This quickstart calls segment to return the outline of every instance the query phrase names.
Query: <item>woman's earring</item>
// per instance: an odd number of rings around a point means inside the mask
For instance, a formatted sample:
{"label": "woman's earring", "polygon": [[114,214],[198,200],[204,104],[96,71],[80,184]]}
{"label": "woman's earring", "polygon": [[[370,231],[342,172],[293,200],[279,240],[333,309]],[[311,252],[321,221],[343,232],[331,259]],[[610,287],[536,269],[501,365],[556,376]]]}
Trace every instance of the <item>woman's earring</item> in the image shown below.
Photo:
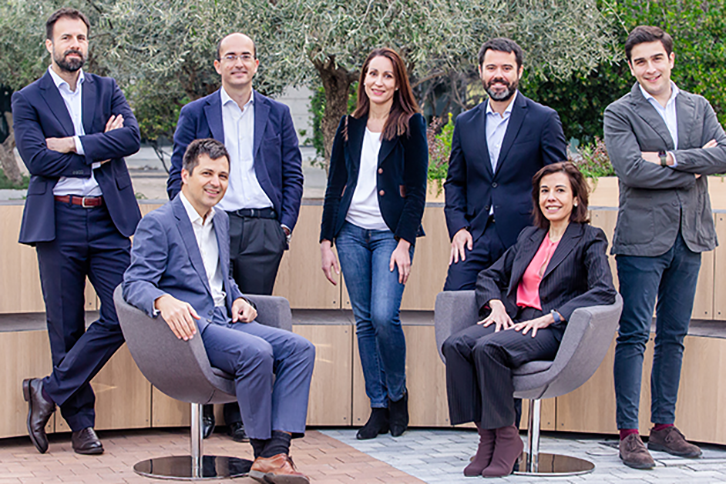
{"label": "woman's earring", "polygon": [[576,199],[573,203],[574,207],[577,207],[578,205],[578,204]]}

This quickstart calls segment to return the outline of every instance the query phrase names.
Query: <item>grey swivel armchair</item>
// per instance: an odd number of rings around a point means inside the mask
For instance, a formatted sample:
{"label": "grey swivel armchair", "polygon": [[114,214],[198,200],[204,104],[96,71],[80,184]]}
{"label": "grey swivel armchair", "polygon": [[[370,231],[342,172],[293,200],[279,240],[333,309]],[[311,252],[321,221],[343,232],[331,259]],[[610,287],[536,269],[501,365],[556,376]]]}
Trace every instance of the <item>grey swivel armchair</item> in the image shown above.
{"label": "grey swivel armchair", "polygon": [[[248,475],[252,461],[231,457],[204,455],[202,445],[202,413],[201,408],[203,404],[236,402],[234,377],[210,365],[201,337],[195,337],[187,341],[178,339],[161,317],[151,318],[142,311],[126,303],[119,285],[113,294],[119,321],[129,350],[141,373],[160,391],[175,399],[191,403],[191,455],[155,458],[139,462],[134,467],[135,472],[148,477],[189,480],[215,479]],[[259,323],[287,330],[292,330],[292,317],[288,301],[282,297],[264,296],[245,296],[257,306]]]}
{"label": "grey swivel armchair", "polygon": [[[595,372],[603,361],[617,328],[622,307],[622,299],[618,293],[614,305],[580,308],[575,310],[568,324],[554,361],[533,361],[525,364],[515,370],[513,378],[515,397],[529,400],[528,450],[523,453],[518,470],[514,474],[545,476],[563,476],[591,473],[595,465],[588,461],[568,456],[539,453],[540,425],[540,409],[541,399],[557,397],[573,391],[585,383]],[[479,314],[474,291],[451,291],[438,293],[435,309],[435,325],[436,339],[440,357],[446,362],[441,350],[444,341],[451,335],[476,323]]]}

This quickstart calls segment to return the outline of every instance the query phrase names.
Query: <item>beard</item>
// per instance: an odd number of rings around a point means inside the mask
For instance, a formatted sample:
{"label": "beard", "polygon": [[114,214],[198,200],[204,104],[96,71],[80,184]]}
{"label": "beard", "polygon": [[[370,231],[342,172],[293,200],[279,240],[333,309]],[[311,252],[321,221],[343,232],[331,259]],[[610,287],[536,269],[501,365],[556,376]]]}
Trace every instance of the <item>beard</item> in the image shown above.
{"label": "beard", "polygon": [[[495,101],[504,101],[509,100],[513,96],[516,91],[518,87],[518,80],[516,80],[510,84],[505,78],[497,77],[499,78],[494,78],[484,85],[486,91],[490,98]],[[500,83],[505,85],[507,87],[502,91],[496,91],[491,87],[496,83]]]}
{"label": "beard", "polygon": [[[58,56],[54,51],[53,58],[56,63],[63,71],[70,72],[75,72],[82,68],[85,62],[86,58],[84,54],[79,50],[70,49],[65,51],[62,56]],[[81,58],[72,58],[68,59],[68,55],[72,53],[78,54]]]}

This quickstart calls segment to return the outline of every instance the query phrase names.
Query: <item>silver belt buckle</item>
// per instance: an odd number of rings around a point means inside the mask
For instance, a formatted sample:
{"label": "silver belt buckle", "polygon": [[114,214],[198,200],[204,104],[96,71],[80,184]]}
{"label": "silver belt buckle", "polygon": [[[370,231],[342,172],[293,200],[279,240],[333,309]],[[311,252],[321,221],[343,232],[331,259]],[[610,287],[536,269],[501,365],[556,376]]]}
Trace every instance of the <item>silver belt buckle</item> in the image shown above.
{"label": "silver belt buckle", "polygon": [[81,205],[83,208],[92,208],[92,206],[90,205],[86,205],[86,199],[90,197],[82,197],[81,202],[82,202]]}

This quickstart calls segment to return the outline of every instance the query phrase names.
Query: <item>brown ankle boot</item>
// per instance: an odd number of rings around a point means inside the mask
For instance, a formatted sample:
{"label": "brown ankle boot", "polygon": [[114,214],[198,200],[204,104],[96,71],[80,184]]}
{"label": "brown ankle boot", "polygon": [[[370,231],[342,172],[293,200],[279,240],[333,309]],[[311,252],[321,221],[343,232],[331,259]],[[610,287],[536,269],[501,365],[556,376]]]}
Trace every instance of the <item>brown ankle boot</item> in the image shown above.
{"label": "brown ankle boot", "polygon": [[491,429],[482,429],[477,424],[478,434],[480,438],[476,454],[470,464],[465,468],[463,472],[465,476],[470,477],[479,476],[482,472],[491,462],[494,449],[495,437],[495,430]]}
{"label": "brown ankle boot", "polygon": [[514,465],[517,461],[522,453],[524,445],[519,435],[519,430],[513,425],[499,428],[494,432],[496,433],[494,449],[491,462],[482,472],[482,476],[487,477],[503,477],[511,474]]}

